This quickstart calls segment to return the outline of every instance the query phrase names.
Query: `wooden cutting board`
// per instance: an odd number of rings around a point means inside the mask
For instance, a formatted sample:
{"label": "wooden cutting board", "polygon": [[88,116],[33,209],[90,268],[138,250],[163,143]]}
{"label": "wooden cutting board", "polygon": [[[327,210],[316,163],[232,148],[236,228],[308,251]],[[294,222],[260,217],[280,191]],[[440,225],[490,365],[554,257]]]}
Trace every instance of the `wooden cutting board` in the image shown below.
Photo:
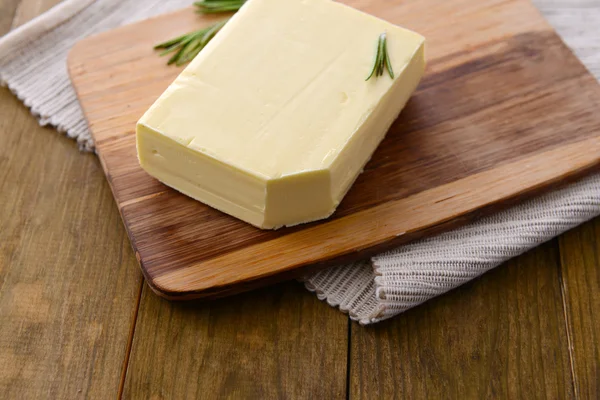
{"label": "wooden cutting board", "polygon": [[419,88],[333,217],[324,221],[276,231],[262,231],[175,192],[148,176],[137,164],[134,135],[135,122],[181,70],[170,66],[152,50],[152,45],[216,20],[199,16],[188,9],[94,36],[77,44],[69,55],[69,71],[97,145],[97,150],[143,272],[153,290],[169,299],[186,299],[227,294],[298,275],[311,269],[368,256],[408,241],[465,222],[512,202],[581,175],[600,164],[600,87],[528,0],[345,0],[346,4],[422,33],[427,39],[428,70]]}

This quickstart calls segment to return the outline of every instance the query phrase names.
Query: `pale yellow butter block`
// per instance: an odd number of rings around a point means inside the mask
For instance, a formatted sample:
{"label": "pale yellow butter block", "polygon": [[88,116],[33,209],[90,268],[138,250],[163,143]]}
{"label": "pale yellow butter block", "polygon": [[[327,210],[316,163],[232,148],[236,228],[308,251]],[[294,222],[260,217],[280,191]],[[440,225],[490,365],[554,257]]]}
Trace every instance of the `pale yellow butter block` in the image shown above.
{"label": "pale yellow butter block", "polygon": [[[164,183],[191,197],[260,228],[278,228],[326,218],[332,214],[363,168],[416,87],[424,71],[424,37],[331,0],[249,0],[207,46],[175,80],[137,123],[137,147],[140,164],[148,173]],[[385,31],[387,36],[387,48],[396,79],[391,79],[387,74],[365,81],[373,65],[378,38]]]}

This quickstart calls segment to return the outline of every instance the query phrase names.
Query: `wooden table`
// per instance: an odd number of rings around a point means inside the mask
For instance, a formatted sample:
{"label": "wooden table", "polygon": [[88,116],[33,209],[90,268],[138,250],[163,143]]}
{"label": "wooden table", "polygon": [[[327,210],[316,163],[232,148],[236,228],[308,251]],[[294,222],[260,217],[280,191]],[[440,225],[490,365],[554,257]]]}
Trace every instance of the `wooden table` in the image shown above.
{"label": "wooden table", "polygon": [[[47,398],[90,398],[173,399],[202,398],[304,398],[325,399],[350,398],[569,398],[600,399],[600,219],[594,220],[502,266],[475,281],[393,319],[371,327],[361,327],[293,282],[218,301],[199,303],[170,303],[155,296],[145,285],[97,157],[80,153],[74,142],[48,128],[40,128],[24,106],[5,89],[0,89],[0,376],[0,397],[12,399]],[[59,0],[0,0],[0,35],[51,7]]]}

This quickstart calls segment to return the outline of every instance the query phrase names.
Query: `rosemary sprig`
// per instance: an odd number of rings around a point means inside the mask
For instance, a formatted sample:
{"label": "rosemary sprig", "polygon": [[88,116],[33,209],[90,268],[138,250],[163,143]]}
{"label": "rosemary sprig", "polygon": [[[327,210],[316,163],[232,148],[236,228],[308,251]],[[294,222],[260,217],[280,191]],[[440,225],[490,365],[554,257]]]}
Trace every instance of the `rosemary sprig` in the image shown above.
{"label": "rosemary sprig", "polygon": [[382,76],[384,73],[384,69],[386,69],[391,79],[394,79],[394,73],[392,67],[387,49],[387,37],[385,32],[378,37],[376,54],[374,64],[372,69],[369,75],[365,80],[366,82],[374,76]]}
{"label": "rosemary sprig", "polygon": [[[175,53],[169,59],[167,63],[169,65],[173,64],[180,66],[192,60],[208,43],[224,25],[228,22],[229,18],[208,27],[182,35],[159,44],[154,47],[155,50],[162,50],[159,56],[164,56],[171,53]],[[204,0],[194,3],[197,12],[205,14],[233,12],[239,10],[246,0]]]}
{"label": "rosemary sprig", "polygon": [[208,27],[189,33],[159,44],[153,48],[157,50],[164,50],[160,53],[160,57],[174,52],[176,53],[170,57],[167,63],[169,65],[174,64],[178,66],[182,65],[191,60],[201,51],[224,25],[228,22],[229,18]]}
{"label": "rosemary sprig", "polygon": [[244,4],[246,0],[203,0],[193,3],[197,8],[196,12],[205,14],[214,13],[219,13],[237,11]]}

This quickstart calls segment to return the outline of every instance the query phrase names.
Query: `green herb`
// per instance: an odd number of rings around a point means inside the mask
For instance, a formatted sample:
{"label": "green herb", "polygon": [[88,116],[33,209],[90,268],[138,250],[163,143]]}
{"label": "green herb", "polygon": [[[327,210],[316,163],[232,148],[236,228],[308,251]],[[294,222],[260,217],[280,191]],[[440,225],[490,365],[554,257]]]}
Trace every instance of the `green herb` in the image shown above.
{"label": "green herb", "polygon": [[205,14],[214,13],[233,12],[239,10],[246,0],[204,0],[193,3],[197,8],[196,12]]}
{"label": "green herb", "polygon": [[175,54],[170,57],[167,63],[169,65],[174,64],[178,66],[182,65],[191,60],[201,51],[216,34],[226,23],[230,18],[205,28],[189,33],[159,44],[153,48],[157,50],[164,50],[159,54],[162,56],[175,52]]}
{"label": "green herb", "polygon": [[[182,65],[192,60],[208,43],[224,25],[228,22],[229,18],[208,27],[197,30],[172,39],[159,44],[154,47],[155,50],[162,50],[161,57],[171,53],[175,53],[169,59],[167,63],[169,65],[174,64],[178,66]],[[194,3],[197,9],[196,11],[203,14],[212,13],[219,13],[234,12],[240,9],[246,0],[203,0]]]}
{"label": "green herb", "polygon": [[384,69],[387,69],[389,76],[394,80],[394,74],[387,49],[387,39],[385,31],[379,37],[377,43],[377,47],[375,59],[373,67],[369,75],[366,79],[367,81],[374,76],[382,76],[384,73]]}

